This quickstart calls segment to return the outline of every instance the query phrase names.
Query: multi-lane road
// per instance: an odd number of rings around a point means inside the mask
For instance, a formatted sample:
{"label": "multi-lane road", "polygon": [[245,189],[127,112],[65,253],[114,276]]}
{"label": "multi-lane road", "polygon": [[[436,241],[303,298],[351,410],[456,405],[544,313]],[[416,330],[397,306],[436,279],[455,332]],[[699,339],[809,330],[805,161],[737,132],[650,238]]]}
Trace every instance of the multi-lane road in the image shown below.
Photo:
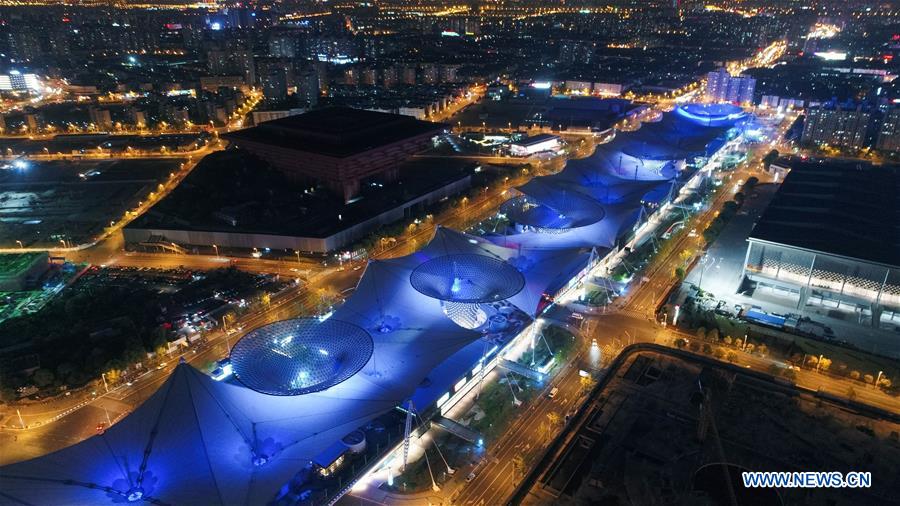
{"label": "multi-lane road", "polygon": [[[363,271],[363,262],[345,262],[343,266],[333,265],[323,266],[320,260],[301,256],[276,259],[227,257],[216,255],[196,255],[165,253],[155,254],[124,251],[121,234],[112,234],[93,247],[65,253],[67,257],[76,261],[102,265],[156,268],[182,268],[204,270],[231,265],[250,272],[272,273],[301,280],[303,287],[290,289],[272,298],[270,307],[232,323],[233,327],[241,326],[244,332],[277,320],[314,313],[321,291],[345,296],[354,289]],[[45,454],[77,442],[94,434],[99,424],[113,423],[139,405],[165,381],[180,357],[171,357],[163,368],[151,370],[133,382],[106,393],[100,382],[97,387],[39,403],[20,406],[18,412],[8,409],[0,422],[0,465]],[[525,176],[509,180],[503,187],[493,189],[438,217],[433,222],[419,224],[392,244],[372,254],[376,258],[389,258],[409,254],[419,249],[429,240],[437,224],[457,229],[464,229],[494,213],[507,196],[507,189],[526,180]],[[207,335],[208,344],[188,351],[184,358],[199,367],[227,356],[228,349],[242,334],[225,335],[220,329]]]}

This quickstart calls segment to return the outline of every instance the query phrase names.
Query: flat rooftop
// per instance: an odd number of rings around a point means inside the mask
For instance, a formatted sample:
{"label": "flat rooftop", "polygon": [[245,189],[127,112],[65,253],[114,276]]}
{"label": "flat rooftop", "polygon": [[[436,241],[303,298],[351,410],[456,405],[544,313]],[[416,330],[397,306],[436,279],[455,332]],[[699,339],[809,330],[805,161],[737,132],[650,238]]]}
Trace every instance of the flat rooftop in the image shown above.
{"label": "flat rooftop", "polygon": [[308,185],[289,181],[279,172],[242,150],[228,150],[208,155],[174,191],[126,227],[141,229],[145,228],[268,234],[309,237],[327,237],[472,174],[473,163],[459,160],[441,159],[416,160],[399,165],[399,180],[391,183],[381,183],[375,178],[365,184],[359,198],[347,204],[327,191],[308,192]]}
{"label": "flat rooftop", "polygon": [[263,143],[294,150],[341,158],[350,156],[424,134],[437,134],[446,127],[442,124],[419,120],[409,116],[342,107],[330,107],[262,123],[258,126],[229,133],[222,136],[239,144],[242,140]]}
{"label": "flat rooftop", "polygon": [[900,266],[900,168],[893,166],[875,166],[863,163],[824,160],[820,161],[795,162],[772,201],[750,234],[750,238],[840,256],[893,266]]}
{"label": "flat rooftop", "polygon": [[522,146],[531,146],[555,139],[558,140],[559,138],[558,136],[550,134],[537,134],[537,135],[526,137],[517,141],[511,144]]}

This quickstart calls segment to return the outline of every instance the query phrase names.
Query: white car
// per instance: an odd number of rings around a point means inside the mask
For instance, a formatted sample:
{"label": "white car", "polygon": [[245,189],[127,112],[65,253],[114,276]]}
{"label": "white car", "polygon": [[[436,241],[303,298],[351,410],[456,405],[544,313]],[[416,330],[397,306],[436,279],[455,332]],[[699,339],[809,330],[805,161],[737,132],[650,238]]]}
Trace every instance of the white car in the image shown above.
{"label": "white car", "polygon": [[570,314],[570,317],[577,320],[581,320],[585,318],[584,317],[582,314],[575,312],[574,312]]}
{"label": "white car", "polygon": [[466,483],[468,483],[472,481],[476,476],[475,472],[473,471],[468,474],[465,480]]}

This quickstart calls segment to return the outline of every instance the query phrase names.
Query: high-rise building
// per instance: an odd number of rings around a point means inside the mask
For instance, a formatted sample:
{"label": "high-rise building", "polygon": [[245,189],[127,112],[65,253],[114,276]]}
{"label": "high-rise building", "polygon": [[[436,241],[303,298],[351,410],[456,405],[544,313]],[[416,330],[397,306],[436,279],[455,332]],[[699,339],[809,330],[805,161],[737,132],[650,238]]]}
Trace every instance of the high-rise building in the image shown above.
{"label": "high-rise building", "polygon": [[888,152],[900,152],[900,107],[895,107],[886,113],[883,118],[878,130],[878,135],[875,146],[877,150]]}
{"label": "high-rise building", "polygon": [[295,58],[298,54],[298,39],[293,33],[288,32],[284,33],[276,33],[271,36],[268,42],[270,56],[278,58]]}
{"label": "high-rise building", "polygon": [[256,81],[256,73],[254,57],[251,51],[245,49],[241,49],[234,51],[217,50],[210,50],[207,54],[207,66],[211,75],[227,75],[234,74],[242,76],[245,84],[252,86]]}
{"label": "high-rise building", "polygon": [[252,86],[256,81],[256,73],[254,57],[252,51],[248,50],[240,50],[232,53],[232,59],[237,73],[243,76],[246,84]]}
{"label": "high-rise building", "polygon": [[721,68],[716,71],[710,72],[707,77],[706,95],[709,100],[717,102],[746,103],[752,103],[755,89],[756,80],[748,75],[732,76],[725,68]]}
{"label": "high-rise building", "polygon": [[403,68],[402,75],[402,82],[408,85],[412,85],[416,84],[416,68],[412,66],[407,66]]}
{"label": "high-rise building", "polygon": [[307,106],[311,108],[317,105],[320,92],[319,74],[316,68],[306,68],[298,74],[296,80],[298,97],[305,102]]}
{"label": "high-rise building", "polygon": [[425,64],[421,66],[422,72],[422,79],[424,83],[429,84],[436,84],[439,80],[439,75],[440,75],[438,66],[434,64]]}
{"label": "high-rise building", "polygon": [[800,142],[805,145],[822,145],[826,144],[834,147],[846,149],[861,149],[866,146],[867,132],[871,118],[870,113],[863,111],[860,107],[854,110],[828,109],[821,107],[809,109],[807,114]]}
{"label": "high-rise building", "polygon": [[262,78],[262,84],[264,97],[271,102],[279,102],[284,101],[287,97],[287,71],[283,68],[275,67],[271,67],[268,71]]}

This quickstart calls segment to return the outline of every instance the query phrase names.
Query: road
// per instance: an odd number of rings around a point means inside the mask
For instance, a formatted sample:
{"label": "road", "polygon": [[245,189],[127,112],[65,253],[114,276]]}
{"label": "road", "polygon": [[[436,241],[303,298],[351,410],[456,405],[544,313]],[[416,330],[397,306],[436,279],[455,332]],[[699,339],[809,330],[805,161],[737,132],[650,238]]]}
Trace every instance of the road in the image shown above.
{"label": "road", "polygon": [[[513,457],[522,456],[528,466],[534,457],[555,436],[566,415],[576,409],[584,399],[584,391],[580,381],[579,369],[591,369],[587,359],[591,341],[582,336],[578,338],[579,344],[572,352],[577,354],[560,369],[555,376],[531,402],[520,407],[521,412],[502,436],[490,446],[479,465],[473,471],[477,476],[469,483],[464,485],[452,499],[452,504],[471,505],[491,505],[502,504],[513,491],[521,478],[514,466]],[[556,413],[559,425],[551,428],[550,413]],[[552,400],[547,394],[554,387],[559,389]]]}
{"label": "road", "polygon": [[[756,170],[762,158],[772,147],[768,144],[751,147],[745,161],[733,170],[728,184],[723,184],[707,208],[687,222],[684,230],[675,236],[671,245],[667,245],[667,254],[652,261],[643,276],[650,280],[639,284],[632,292],[624,308],[652,316],[661,300],[676,281],[675,268],[690,265],[693,259],[702,254],[704,243],[702,232],[718,214],[723,204],[734,197],[733,184],[739,180],[745,181],[753,175],[761,180],[771,177]],[[785,120],[776,131],[776,138],[781,138],[791,122]],[[690,228],[695,228],[696,232],[692,237]],[[683,256],[683,252],[688,252],[688,257]]]}
{"label": "road", "polygon": [[[114,234],[90,248],[66,253],[69,258],[88,263],[138,267],[208,269],[229,265],[253,272],[277,273],[287,277],[304,279],[307,283],[302,289],[293,289],[272,299],[270,308],[258,314],[248,316],[232,325],[243,325],[244,333],[264,324],[304,314],[312,314],[322,292],[347,295],[355,286],[363,272],[361,262],[324,267],[318,261],[302,257],[281,259],[227,258],[214,255],[158,254],[123,252],[122,234]],[[174,356],[163,369],[151,371],[134,382],[104,395],[100,384],[95,388],[101,390],[96,397],[87,392],[20,407],[21,419],[11,410],[0,421],[0,447],[5,448],[0,457],[0,465],[45,454],[77,442],[94,434],[98,423],[113,422],[139,405],[162,384],[178,360]],[[437,224],[456,229],[464,229],[494,213],[506,198],[508,188],[525,182],[531,176],[523,175],[490,192],[486,192],[428,223],[415,226],[396,241],[373,254],[374,258],[389,258],[408,254],[417,250],[430,239]],[[219,330],[208,335],[209,344],[184,356],[186,360],[199,367],[227,355],[228,345],[233,345],[240,334],[226,336]],[[22,431],[23,422],[27,429]]]}
{"label": "road", "polygon": [[[450,499],[453,504],[470,505],[488,505],[503,504],[521,478],[514,468],[513,457],[521,455],[527,466],[534,462],[550,440],[548,433],[541,428],[548,423],[548,413],[556,413],[562,421],[566,414],[578,408],[584,400],[579,374],[579,369],[590,370],[594,366],[588,359],[591,339],[596,339],[603,354],[603,363],[607,363],[629,344],[644,342],[673,346],[676,338],[695,339],[694,336],[661,327],[651,320],[632,311],[592,314],[579,307],[585,316],[582,332],[570,327],[578,336],[577,354],[530,404],[523,404],[522,411],[501,438],[491,445],[482,461],[474,470],[476,477],[469,483],[459,483],[471,470],[466,468],[458,473],[457,483],[444,485],[446,491],[457,490]],[[795,385],[810,391],[824,391],[844,398],[851,384],[847,380],[831,377],[808,370],[798,370]],[[866,387],[853,383],[857,401],[892,412],[900,412],[900,400],[872,387]],[[777,359],[744,353],[732,348],[738,355],[737,364],[767,374],[773,364],[781,366],[786,365]],[[552,318],[564,318],[570,311],[567,307],[555,306]],[[553,400],[545,394],[554,387],[558,387],[559,391]]]}
{"label": "road", "polygon": [[[584,332],[579,332],[578,355],[569,362],[530,405],[522,407],[523,411],[499,440],[491,445],[484,460],[475,469],[475,478],[468,483],[457,483],[447,486],[448,490],[456,490],[451,499],[454,504],[481,505],[502,504],[512,492],[519,478],[514,468],[513,457],[520,456],[531,463],[548,441],[541,426],[548,422],[548,414],[554,412],[562,419],[566,413],[579,406],[581,387],[578,371],[592,366],[585,359],[592,339],[596,339],[606,359],[610,359],[628,344],[636,342],[652,342],[673,346],[677,338],[692,340],[694,336],[661,327],[654,320],[657,303],[671,288],[676,280],[674,268],[686,264],[682,252],[686,250],[696,255],[702,252],[703,240],[699,233],[714,219],[722,205],[732,197],[731,185],[724,185],[713,201],[695,220],[698,233],[693,236],[686,231],[678,236],[666,256],[655,259],[644,275],[645,281],[633,289],[619,309],[601,315],[580,306],[573,309],[587,316],[583,319]],[[798,370],[795,383],[800,387],[815,391],[821,390],[844,397],[851,384],[844,380],[805,370]],[[861,388],[856,384],[854,390],[858,401],[890,411],[900,412],[900,401],[874,388]],[[776,359],[738,352],[738,363],[758,371],[768,373],[773,364],[784,368],[784,363]],[[758,146],[745,163],[735,170],[731,180],[748,178],[769,146]],[[551,318],[564,320],[570,312],[564,305],[552,308]],[[552,387],[559,387],[559,392],[553,400],[544,395]],[[778,130],[780,136],[786,125]]]}
{"label": "road", "polygon": [[[39,456],[78,442],[94,434],[97,424],[114,422],[137,407],[157,390],[177,364],[180,356],[172,356],[161,369],[153,369],[133,381],[131,385],[122,385],[104,394],[102,383],[95,384],[93,390],[97,395],[91,395],[91,389],[52,401],[31,404],[20,407],[21,419],[12,411],[8,411],[0,424],[0,465]],[[207,344],[187,350],[181,357],[198,368],[226,356],[229,348],[245,333],[265,324],[303,314],[312,314],[318,301],[317,288],[339,293],[355,288],[360,271],[331,269],[312,278],[306,287],[289,289],[273,297],[268,308],[246,316],[233,323],[232,327],[243,326],[244,331],[227,335],[219,329],[207,335]],[[29,428],[22,431],[22,421]]]}

